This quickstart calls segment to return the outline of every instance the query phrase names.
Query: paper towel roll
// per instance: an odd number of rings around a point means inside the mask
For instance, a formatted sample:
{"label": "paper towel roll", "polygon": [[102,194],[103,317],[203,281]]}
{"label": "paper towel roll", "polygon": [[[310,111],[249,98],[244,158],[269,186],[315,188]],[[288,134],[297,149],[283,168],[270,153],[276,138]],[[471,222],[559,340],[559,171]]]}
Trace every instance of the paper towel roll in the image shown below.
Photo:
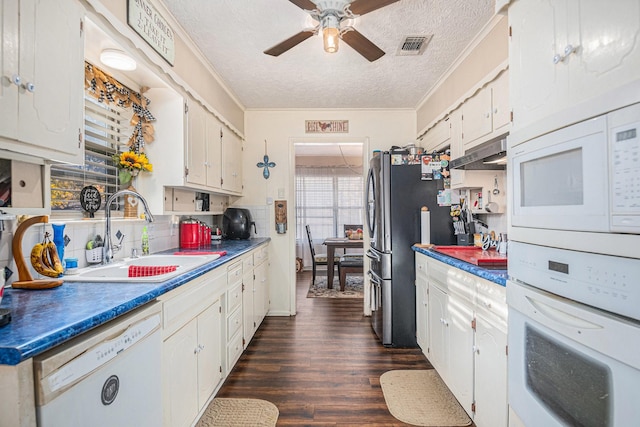
{"label": "paper towel roll", "polygon": [[421,207],[421,241],[420,243],[424,245],[430,244],[430,212],[426,206]]}

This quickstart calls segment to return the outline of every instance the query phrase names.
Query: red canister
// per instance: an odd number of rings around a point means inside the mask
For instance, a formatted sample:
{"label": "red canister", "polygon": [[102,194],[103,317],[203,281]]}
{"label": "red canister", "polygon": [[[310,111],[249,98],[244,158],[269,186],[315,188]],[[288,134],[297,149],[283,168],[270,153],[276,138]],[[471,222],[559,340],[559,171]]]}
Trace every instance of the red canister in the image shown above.
{"label": "red canister", "polygon": [[184,249],[198,249],[200,245],[201,240],[201,236],[200,225],[199,221],[193,218],[188,218],[181,221],[180,226],[180,247]]}

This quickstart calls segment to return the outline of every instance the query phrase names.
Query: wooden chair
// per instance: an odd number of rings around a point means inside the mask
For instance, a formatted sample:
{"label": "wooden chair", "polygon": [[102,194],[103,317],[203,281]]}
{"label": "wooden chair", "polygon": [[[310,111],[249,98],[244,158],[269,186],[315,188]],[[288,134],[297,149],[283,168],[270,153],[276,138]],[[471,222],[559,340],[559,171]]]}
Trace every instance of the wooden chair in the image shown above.
{"label": "wooden chair", "polygon": [[[316,254],[313,243],[313,239],[311,233],[309,224],[305,226],[310,249],[312,262],[312,284],[315,284],[316,273],[317,271],[317,266],[328,265],[327,253],[320,253]],[[335,256],[334,261],[334,265],[339,265],[339,258]]]}
{"label": "wooden chair", "polygon": [[346,283],[346,275],[349,273],[363,273],[363,255],[356,255],[348,254],[341,256],[339,264],[339,275],[340,291],[344,291]]}

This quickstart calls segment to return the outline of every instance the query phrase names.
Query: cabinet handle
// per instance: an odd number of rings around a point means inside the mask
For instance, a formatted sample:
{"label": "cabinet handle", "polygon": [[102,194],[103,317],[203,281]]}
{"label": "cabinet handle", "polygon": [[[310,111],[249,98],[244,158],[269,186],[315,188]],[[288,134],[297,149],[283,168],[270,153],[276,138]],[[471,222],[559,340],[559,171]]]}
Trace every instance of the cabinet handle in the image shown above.
{"label": "cabinet handle", "polygon": [[564,54],[565,58],[576,51],[576,47],[574,47],[574,46],[570,44],[566,46],[564,50]]}
{"label": "cabinet handle", "polygon": [[565,59],[564,58],[564,57],[559,54],[555,54],[553,57],[553,64],[557,64]]}
{"label": "cabinet handle", "polygon": [[19,75],[15,74],[13,74],[10,79],[11,83],[12,83],[17,86],[20,86],[21,81],[21,77]]}
{"label": "cabinet handle", "polygon": [[29,92],[33,93],[35,90],[35,85],[32,83],[31,82],[27,82],[27,83],[22,85],[23,88]]}
{"label": "cabinet handle", "polygon": [[553,62],[554,64],[558,64],[559,62],[563,62],[568,56],[577,51],[577,48],[570,44],[568,44],[564,49],[564,53],[563,55],[559,54],[555,54],[553,58]]}
{"label": "cabinet handle", "polygon": [[483,300],[483,305],[484,303],[485,307],[490,308],[492,307],[492,304],[490,302],[484,301]]}
{"label": "cabinet handle", "polygon": [[489,118],[491,113],[490,112],[486,112],[488,113],[485,113],[485,118]]}

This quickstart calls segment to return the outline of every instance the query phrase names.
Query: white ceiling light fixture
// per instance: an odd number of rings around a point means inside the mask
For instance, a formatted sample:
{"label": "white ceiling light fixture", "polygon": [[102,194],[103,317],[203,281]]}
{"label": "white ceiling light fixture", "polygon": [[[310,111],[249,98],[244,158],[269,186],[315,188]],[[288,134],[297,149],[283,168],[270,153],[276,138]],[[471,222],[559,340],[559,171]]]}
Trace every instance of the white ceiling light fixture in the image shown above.
{"label": "white ceiling light fixture", "polygon": [[339,46],[339,38],[340,34],[339,23],[338,18],[334,15],[328,15],[323,18],[321,25],[322,27],[324,50],[328,53],[337,53]]}
{"label": "white ceiling light fixture", "polygon": [[103,64],[107,66],[118,70],[129,71],[135,70],[137,66],[136,61],[131,57],[123,51],[118,49],[103,49],[100,54],[100,60]]}
{"label": "white ceiling light fixture", "polygon": [[313,27],[307,28],[278,44],[264,51],[266,55],[278,56],[314,35],[322,33],[323,38],[324,50],[329,53],[337,53],[339,46],[339,39],[341,39],[369,61],[373,62],[386,54],[381,49],[350,25],[357,17],[399,1],[400,0],[288,0],[302,9],[318,24]]}

